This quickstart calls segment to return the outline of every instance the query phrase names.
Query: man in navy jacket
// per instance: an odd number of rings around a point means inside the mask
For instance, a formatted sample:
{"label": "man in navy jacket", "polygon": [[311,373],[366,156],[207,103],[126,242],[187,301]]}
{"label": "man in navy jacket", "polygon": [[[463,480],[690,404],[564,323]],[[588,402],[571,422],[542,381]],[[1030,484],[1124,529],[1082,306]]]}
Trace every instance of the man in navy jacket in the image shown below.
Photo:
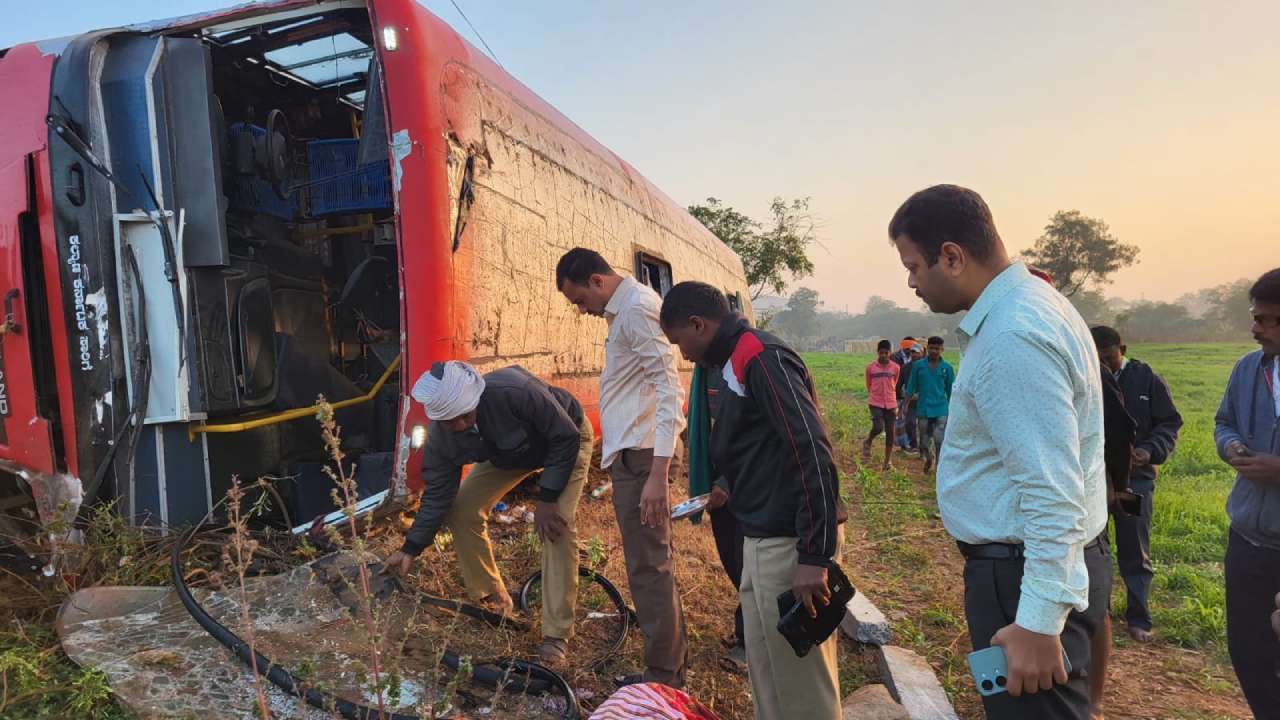
{"label": "man in navy jacket", "polygon": [[1127,590],[1126,621],[1129,635],[1137,642],[1150,642],[1152,623],[1148,602],[1153,575],[1150,553],[1150,535],[1155,484],[1159,466],[1165,462],[1174,450],[1183,421],[1172,399],[1168,384],[1149,365],[1126,356],[1127,348],[1117,330],[1101,325],[1090,328],[1104,369],[1111,373],[1123,391],[1125,408],[1136,423],[1137,436],[1132,451],[1130,486],[1135,493],[1144,496],[1139,514],[1114,513],[1117,559]]}

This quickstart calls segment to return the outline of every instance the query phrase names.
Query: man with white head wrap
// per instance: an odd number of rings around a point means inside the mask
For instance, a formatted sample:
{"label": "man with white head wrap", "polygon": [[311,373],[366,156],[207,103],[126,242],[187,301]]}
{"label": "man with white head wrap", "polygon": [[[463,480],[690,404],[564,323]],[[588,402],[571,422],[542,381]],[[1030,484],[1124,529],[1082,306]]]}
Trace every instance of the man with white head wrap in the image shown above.
{"label": "man with white head wrap", "polygon": [[[387,559],[385,571],[406,574],[416,556],[433,543],[441,526],[450,528],[464,584],[471,599],[503,612],[514,606],[498,571],[486,529],[488,513],[499,499],[541,467],[534,526],[543,542],[543,642],[538,651],[542,662],[555,664],[564,661],[572,632],[578,581],[578,561],[575,516],[594,448],[594,430],[580,403],[567,391],[547,385],[519,366],[498,369],[483,376],[467,362],[437,363],[415,383],[411,396],[423,405],[431,422],[423,459],[424,489],[419,510],[400,550]],[[465,480],[461,480],[461,469],[473,464]]]}

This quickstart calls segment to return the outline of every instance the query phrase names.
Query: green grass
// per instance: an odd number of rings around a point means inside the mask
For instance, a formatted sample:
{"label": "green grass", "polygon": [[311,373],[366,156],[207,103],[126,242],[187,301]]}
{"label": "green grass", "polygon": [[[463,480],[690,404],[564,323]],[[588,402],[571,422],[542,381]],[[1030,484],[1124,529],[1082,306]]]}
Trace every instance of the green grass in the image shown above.
{"label": "green grass", "polygon": [[[1225,623],[1222,563],[1229,528],[1224,504],[1235,476],[1218,457],[1213,440],[1213,418],[1235,360],[1256,346],[1237,344],[1194,344],[1190,345],[1139,345],[1130,348],[1130,356],[1148,363],[1167,380],[1185,423],[1175,454],[1162,468],[1154,500],[1152,554],[1157,570],[1151,601],[1156,631],[1171,643],[1194,648],[1209,648],[1225,657]],[[846,453],[854,451],[870,426],[862,371],[874,356],[814,352],[804,356],[818,386],[834,443]],[[861,471],[845,483],[860,486],[860,497],[878,503],[862,507],[870,537],[888,539],[880,551],[895,552],[901,549],[892,542],[893,533],[907,521],[927,516],[932,496],[916,489],[920,486],[898,470],[883,478],[878,472]],[[1125,601],[1123,583],[1117,578],[1113,604],[1115,616],[1122,617]],[[946,359],[959,369],[957,354],[949,352]]]}

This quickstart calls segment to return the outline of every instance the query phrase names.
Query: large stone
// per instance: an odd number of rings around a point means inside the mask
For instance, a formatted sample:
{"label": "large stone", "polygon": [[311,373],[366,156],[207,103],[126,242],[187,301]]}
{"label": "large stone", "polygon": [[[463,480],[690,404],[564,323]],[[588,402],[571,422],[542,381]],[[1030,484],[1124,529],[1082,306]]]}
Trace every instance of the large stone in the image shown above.
{"label": "large stone", "polygon": [[857,592],[847,605],[846,615],[841,624],[841,628],[847,636],[859,642],[880,646],[890,644],[892,640],[892,630],[889,622],[881,611],[862,592]]}
{"label": "large stone", "polygon": [[897,646],[882,646],[880,650],[880,667],[885,684],[894,697],[905,709],[912,720],[958,720],[954,710],[928,662],[912,651]]}
{"label": "large stone", "polygon": [[842,720],[911,720],[904,707],[894,700],[887,688],[881,684],[863,686],[842,701]]}

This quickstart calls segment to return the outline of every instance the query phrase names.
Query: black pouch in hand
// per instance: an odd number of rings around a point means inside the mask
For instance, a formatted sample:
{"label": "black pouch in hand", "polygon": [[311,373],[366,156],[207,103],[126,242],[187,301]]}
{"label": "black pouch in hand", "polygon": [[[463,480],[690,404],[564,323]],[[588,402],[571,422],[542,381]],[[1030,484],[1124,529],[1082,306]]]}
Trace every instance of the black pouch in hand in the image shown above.
{"label": "black pouch in hand", "polygon": [[798,657],[804,657],[812,647],[825,641],[840,624],[846,613],[846,606],[855,593],[855,589],[837,564],[833,562],[827,567],[827,583],[831,596],[828,605],[817,607],[817,618],[811,617],[803,604],[788,590],[777,597],[780,618],[776,628],[787,640]]}

